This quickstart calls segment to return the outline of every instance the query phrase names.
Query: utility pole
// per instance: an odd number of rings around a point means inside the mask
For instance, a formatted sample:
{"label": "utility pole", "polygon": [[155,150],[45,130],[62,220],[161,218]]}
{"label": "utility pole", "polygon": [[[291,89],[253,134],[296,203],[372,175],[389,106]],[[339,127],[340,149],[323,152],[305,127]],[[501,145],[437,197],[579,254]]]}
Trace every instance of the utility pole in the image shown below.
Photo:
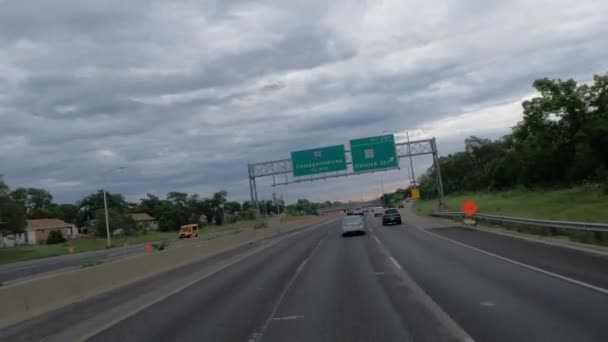
{"label": "utility pole", "polygon": [[127,169],[123,166],[116,168],[105,172],[103,176],[103,187],[102,189],[103,193],[104,209],[105,217],[105,221],[107,240],[107,248],[111,247],[110,229],[109,226],[109,219],[107,203],[106,186],[106,178],[108,174],[114,171]]}

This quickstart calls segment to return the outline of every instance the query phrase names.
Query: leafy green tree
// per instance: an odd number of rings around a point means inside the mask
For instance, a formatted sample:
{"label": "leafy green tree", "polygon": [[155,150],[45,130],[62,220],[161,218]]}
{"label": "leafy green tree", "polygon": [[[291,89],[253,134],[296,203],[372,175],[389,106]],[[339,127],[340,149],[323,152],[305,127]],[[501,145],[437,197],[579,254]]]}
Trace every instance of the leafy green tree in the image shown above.
{"label": "leafy green tree", "polygon": [[[79,208],[75,224],[82,227],[88,220],[93,220],[98,218],[97,215],[104,207],[103,194],[103,190],[98,190],[97,192],[87,196],[77,203]],[[127,204],[122,194],[116,193],[107,193],[106,196],[108,209],[112,209],[120,213],[125,213],[127,210]]]}
{"label": "leafy green tree", "polygon": [[251,208],[255,208],[255,206],[253,202],[249,201],[244,201],[242,205],[242,211],[245,212],[249,209]]}
{"label": "leafy green tree", "polygon": [[[466,150],[439,159],[446,193],[502,189],[522,185],[527,187],[550,186],[568,186],[581,182],[603,182],[608,190],[608,123],[608,75],[595,75],[591,85],[580,85],[572,80],[560,80],[540,79],[535,81],[533,85],[540,95],[522,103],[524,117],[512,130],[511,134],[495,141],[470,136],[465,142]],[[434,171],[431,167],[420,179],[422,197],[436,196]]]}
{"label": "leafy green tree", "polygon": [[188,195],[187,193],[179,192],[171,192],[167,194],[167,198],[170,202],[176,206],[187,207],[188,205]]}
{"label": "leafy green tree", "polygon": [[47,191],[43,189],[35,188],[25,188],[21,187],[16,189],[10,193],[10,197],[15,201],[22,204],[26,209],[27,213],[37,210],[43,210],[46,212],[52,212],[49,210],[53,205],[52,201],[53,199],[52,195]]}
{"label": "leafy green tree", "polygon": [[10,191],[10,196],[12,200],[21,204],[25,207],[26,207],[28,200],[28,196],[27,189],[22,187],[18,187],[20,188],[17,188],[11,192]]}
{"label": "leafy green tree", "polygon": [[[109,227],[111,235],[116,229],[121,229],[126,233],[124,234],[129,234],[133,232],[135,228],[135,223],[130,216],[123,213],[119,210],[115,208],[108,209]],[[96,219],[95,222],[95,235],[100,237],[104,237],[107,235],[106,228],[105,214],[103,209],[99,209],[95,214]]]}
{"label": "leafy green tree", "polygon": [[77,220],[79,208],[77,205],[73,204],[65,203],[66,204],[61,204],[57,206],[58,217],[65,221],[66,222],[71,223],[75,223]]}
{"label": "leafy green tree", "polygon": [[242,210],[241,205],[239,202],[235,201],[229,201],[231,202],[226,202],[226,208],[225,206],[226,212],[230,213],[241,212]]}
{"label": "leafy green tree", "polygon": [[21,233],[23,232],[26,225],[26,216],[25,207],[22,202],[15,201],[10,195],[10,189],[4,182],[0,180],[0,235],[5,235]]}
{"label": "leafy green tree", "polygon": [[43,189],[35,188],[28,188],[27,191],[28,198],[27,207],[31,209],[45,209],[51,207],[53,204],[52,199],[53,201],[53,196],[47,191]]}
{"label": "leafy green tree", "polygon": [[4,235],[22,233],[25,228],[27,223],[26,220],[25,207],[20,203],[7,199],[0,199],[0,235]]}

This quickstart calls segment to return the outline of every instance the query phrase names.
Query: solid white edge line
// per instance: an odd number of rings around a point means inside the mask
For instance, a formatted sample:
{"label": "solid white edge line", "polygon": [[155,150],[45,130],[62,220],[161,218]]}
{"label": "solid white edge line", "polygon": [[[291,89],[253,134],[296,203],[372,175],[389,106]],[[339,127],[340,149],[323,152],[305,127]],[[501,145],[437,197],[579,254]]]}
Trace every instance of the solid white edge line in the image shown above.
{"label": "solid white edge line", "polygon": [[506,262],[520,266],[524,268],[538,272],[558,279],[590,289],[597,291],[604,294],[608,295],[608,289],[606,289],[593,285],[549,271],[533,266],[498,255],[463,243],[442,236],[428,231],[417,226],[413,225],[414,227],[423,232],[436,237],[453,243],[473,250],[486,255],[491,256]]}
{"label": "solid white edge line", "polygon": [[405,282],[406,281],[409,285],[410,289],[417,293],[421,302],[439,321],[443,323],[445,329],[454,336],[457,340],[459,339],[463,342],[475,342],[475,340],[450,316],[432,299],[430,295],[423,290],[400,264],[394,258],[387,249],[375,235],[374,237],[379,244],[380,252],[385,255],[398,270],[398,272]]}

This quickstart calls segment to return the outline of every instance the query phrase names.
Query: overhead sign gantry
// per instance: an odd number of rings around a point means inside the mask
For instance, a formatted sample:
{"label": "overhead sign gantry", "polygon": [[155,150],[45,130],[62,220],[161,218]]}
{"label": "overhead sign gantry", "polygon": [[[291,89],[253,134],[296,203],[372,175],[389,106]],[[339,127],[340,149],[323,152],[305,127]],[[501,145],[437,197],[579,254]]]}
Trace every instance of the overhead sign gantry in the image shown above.
{"label": "overhead sign gantry", "polygon": [[295,151],[291,153],[291,158],[248,164],[248,170],[251,199],[257,204],[257,195],[256,178],[272,177],[274,186],[341,177],[399,169],[399,159],[425,155],[432,155],[436,178],[437,190],[440,206],[444,205],[442,181],[435,138],[397,143],[395,143],[393,134],[350,140],[350,150],[346,150],[343,145],[338,145]]}

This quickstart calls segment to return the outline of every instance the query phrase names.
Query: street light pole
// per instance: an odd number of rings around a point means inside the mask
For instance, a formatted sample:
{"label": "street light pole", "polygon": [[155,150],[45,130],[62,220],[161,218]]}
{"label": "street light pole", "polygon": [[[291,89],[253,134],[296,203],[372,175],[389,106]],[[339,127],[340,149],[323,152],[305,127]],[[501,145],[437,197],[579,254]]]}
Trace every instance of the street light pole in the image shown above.
{"label": "street light pole", "polygon": [[108,174],[114,171],[127,169],[123,166],[116,168],[105,172],[103,176],[103,189],[102,187],[104,204],[105,222],[106,227],[107,243],[107,248],[111,247],[110,229],[109,226],[109,219],[107,203],[106,186],[106,178]]}
{"label": "street light pole", "polygon": [[226,219],[225,218],[225,212],[226,198],[228,194],[227,190],[239,184],[231,184],[227,186],[221,186],[223,187],[219,190],[221,191],[225,191],[226,192],[226,196],[222,196],[222,201],[221,205],[222,213],[222,220]]}
{"label": "street light pole", "polygon": [[103,194],[104,205],[105,219],[106,230],[107,240],[107,247],[109,248],[111,245],[110,234],[109,223],[108,214],[107,201],[105,188],[105,184],[104,183]]}
{"label": "street light pole", "polygon": [[381,197],[383,206],[387,207],[386,206],[386,201],[384,187],[383,182],[383,178],[381,175],[381,187],[382,195]]}

